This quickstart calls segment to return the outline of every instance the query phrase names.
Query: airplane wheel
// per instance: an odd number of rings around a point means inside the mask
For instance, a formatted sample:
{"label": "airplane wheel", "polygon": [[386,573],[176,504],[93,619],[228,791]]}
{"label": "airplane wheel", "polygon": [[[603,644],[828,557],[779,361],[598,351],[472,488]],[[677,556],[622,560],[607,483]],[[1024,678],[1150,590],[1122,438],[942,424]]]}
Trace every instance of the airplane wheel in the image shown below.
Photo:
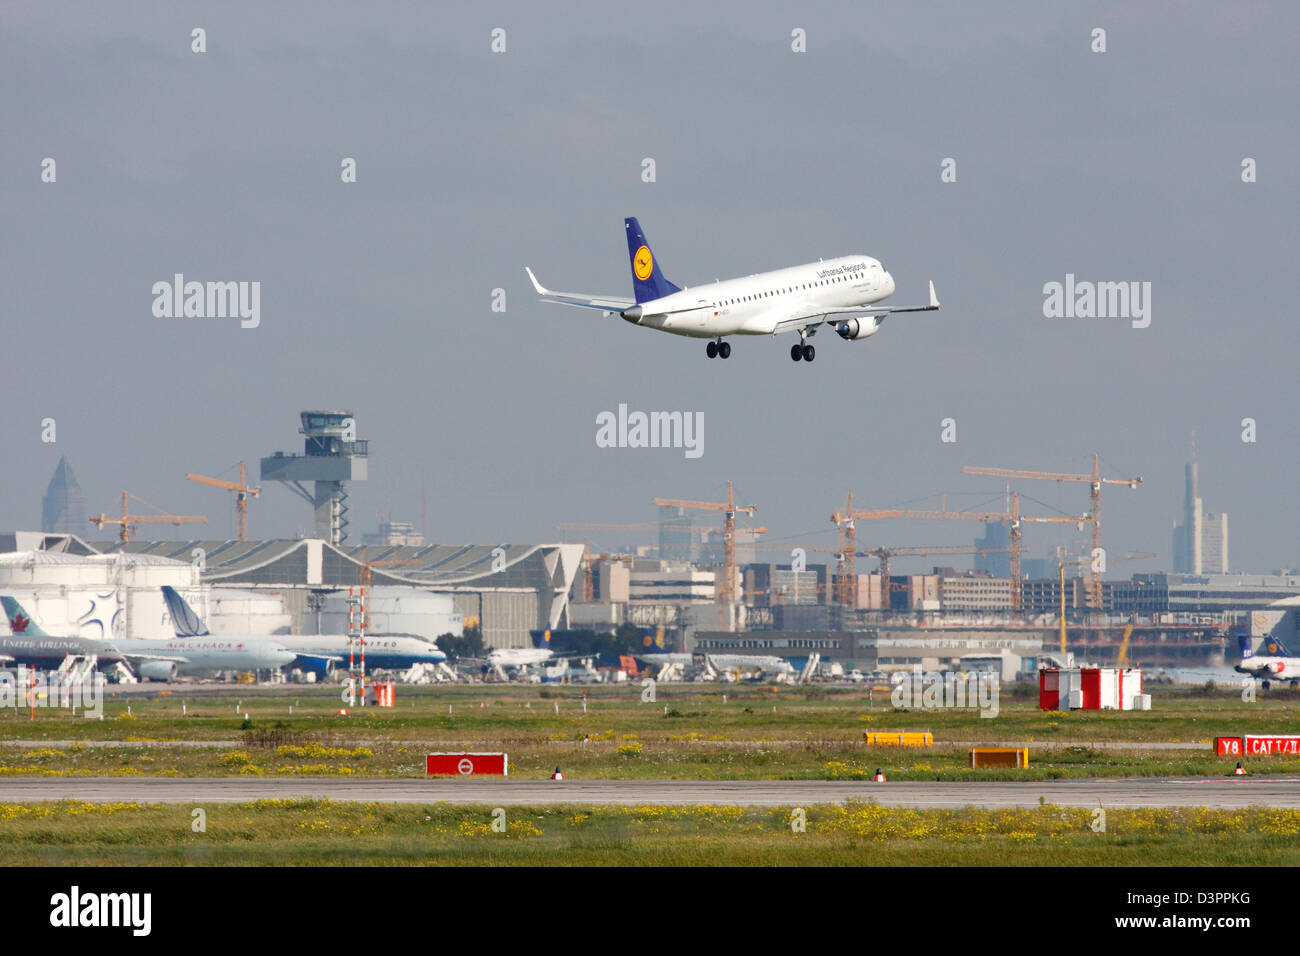
{"label": "airplane wheel", "polygon": [[731,347],[729,343],[723,342],[718,344],[718,353],[721,358],[725,360],[731,355]]}
{"label": "airplane wheel", "polygon": [[706,354],[711,359],[715,358],[718,354],[719,350],[717,342],[710,341],[706,347]]}
{"label": "airplane wheel", "polygon": [[795,361],[800,361],[803,356],[803,350],[801,345],[797,344],[791,347],[791,358]]}
{"label": "airplane wheel", "polygon": [[805,362],[810,362],[814,361],[815,355],[815,348],[810,344],[805,344],[802,349],[802,356]]}
{"label": "airplane wheel", "polygon": [[1262,689],[1266,691],[1270,689],[1270,681],[1263,681],[1261,684]]}

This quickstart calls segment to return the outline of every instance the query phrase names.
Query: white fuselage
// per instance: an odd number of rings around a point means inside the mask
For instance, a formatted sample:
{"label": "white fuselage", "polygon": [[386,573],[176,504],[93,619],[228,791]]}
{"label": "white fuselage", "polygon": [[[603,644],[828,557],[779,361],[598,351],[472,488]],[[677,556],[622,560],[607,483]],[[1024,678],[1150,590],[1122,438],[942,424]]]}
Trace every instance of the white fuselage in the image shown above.
{"label": "white fuselage", "polygon": [[1251,656],[1234,667],[1237,672],[1250,675],[1263,680],[1300,680],[1300,658],[1273,656]]}
{"label": "white fuselage", "polygon": [[674,334],[702,338],[730,335],[765,335],[775,333],[782,322],[799,315],[815,314],[817,308],[840,309],[872,305],[895,292],[894,280],[879,261],[868,256],[854,255],[818,262],[682,290],[665,297],[640,303],[641,317],[627,321]]}
{"label": "white fuselage", "polygon": [[118,639],[112,643],[124,656],[145,658],[155,655],[163,659],[183,658],[184,662],[177,662],[176,674],[192,676],[221,671],[252,671],[277,669],[293,661],[296,655],[274,639],[204,636],[169,640],[147,639]]}

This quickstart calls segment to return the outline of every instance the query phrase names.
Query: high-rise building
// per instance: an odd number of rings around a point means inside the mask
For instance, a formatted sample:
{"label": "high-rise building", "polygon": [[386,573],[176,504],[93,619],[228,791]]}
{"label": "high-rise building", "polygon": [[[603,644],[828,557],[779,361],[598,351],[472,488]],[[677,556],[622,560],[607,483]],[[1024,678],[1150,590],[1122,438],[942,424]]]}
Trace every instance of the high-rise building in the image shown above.
{"label": "high-rise building", "polygon": [[1185,494],[1182,524],[1175,524],[1173,535],[1173,568],[1176,573],[1195,574],[1227,574],[1229,569],[1228,536],[1228,517],[1226,513],[1206,513],[1199,495],[1199,480],[1194,441],[1192,459],[1185,467]]}
{"label": "high-rise building", "polygon": [[996,578],[1010,578],[1010,556],[1009,552],[1010,542],[1009,525],[998,522],[986,522],[984,536],[975,539],[974,546],[979,549],[993,549],[995,553],[984,551],[977,551],[974,560],[974,568],[978,571],[983,571]]}
{"label": "high-rise building", "polygon": [[65,457],[61,457],[42,502],[41,530],[45,532],[85,534],[88,528],[84,496],[75,477]]}

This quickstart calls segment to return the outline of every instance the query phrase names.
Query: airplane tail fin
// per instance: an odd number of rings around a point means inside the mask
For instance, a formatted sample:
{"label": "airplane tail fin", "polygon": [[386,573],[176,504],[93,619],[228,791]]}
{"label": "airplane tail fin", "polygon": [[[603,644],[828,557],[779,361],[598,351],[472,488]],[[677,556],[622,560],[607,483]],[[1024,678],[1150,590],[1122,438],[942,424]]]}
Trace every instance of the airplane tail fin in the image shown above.
{"label": "airplane tail fin", "polygon": [[1291,652],[1286,644],[1279,638],[1275,636],[1269,636],[1264,639],[1263,645],[1263,649],[1269,656],[1282,657],[1290,657],[1294,656]]}
{"label": "airplane tail fin", "polygon": [[679,287],[670,282],[665,278],[642,230],[636,218],[630,217],[625,219],[628,247],[633,277],[634,295],[637,303],[658,299],[679,291]]}
{"label": "airplane tail fin", "polygon": [[170,586],[162,586],[165,601],[169,610],[177,638],[183,638],[205,636],[209,634],[201,619],[191,608],[185,600]]}
{"label": "airplane tail fin", "polygon": [[1249,635],[1245,633],[1238,633],[1237,637],[1242,660],[1246,660],[1254,656]]}
{"label": "airplane tail fin", "polygon": [[42,637],[49,636],[24,610],[17,600],[9,596],[0,596],[0,604],[2,604],[11,630],[15,636],[25,636]]}

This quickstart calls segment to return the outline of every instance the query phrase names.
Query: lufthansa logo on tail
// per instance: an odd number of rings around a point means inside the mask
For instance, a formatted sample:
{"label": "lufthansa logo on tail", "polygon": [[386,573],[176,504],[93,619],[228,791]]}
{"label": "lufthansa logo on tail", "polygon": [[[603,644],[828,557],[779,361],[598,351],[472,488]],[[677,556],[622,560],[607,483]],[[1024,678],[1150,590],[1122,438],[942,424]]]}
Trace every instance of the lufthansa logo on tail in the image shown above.
{"label": "lufthansa logo on tail", "polygon": [[651,253],[647,246],[641,245],[633,256],[633,265],[634,273],[639,280],[646,281],[650,276],[653,269],[653,258]]}

